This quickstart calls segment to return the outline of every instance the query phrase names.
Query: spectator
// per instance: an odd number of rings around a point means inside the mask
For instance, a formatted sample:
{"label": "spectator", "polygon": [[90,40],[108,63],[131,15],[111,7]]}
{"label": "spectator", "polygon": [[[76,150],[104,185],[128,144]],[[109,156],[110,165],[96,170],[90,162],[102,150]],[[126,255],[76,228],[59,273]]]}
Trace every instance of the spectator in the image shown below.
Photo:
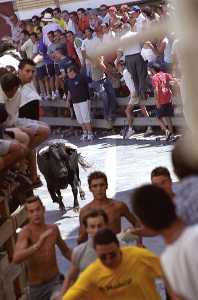
{"label": "spectator", "polygon": [[[104,299],[114,298],[118,300],[124,299],[126,300],[131,299],[131,295],[133,295],[134,299],[144,300],[148,299],[159,300],[160,297],[155,288],[155,280],[160,277],[162,277],[160,266],[158,258],[151,252],[145,249],[135,247],[131,247],[120,248],[119,242],[114,233],[109,229],[102,229],[94,236],[94,246],[98,259],[92,264],[82,273],[77,281],[66,293],[63,298],[64,300],[87,299],[91,298],[94,299]],[[135,281],[136,285],[131,283]]]}
{"label": "spectator", "polygon": [[125,111],[127,117],[129,128],[126,134],[125,138],[130,138],[135,132],[135,130],[133,128],[133,111],[134,105],[140,104],[141,111],[145,117],[148,117],[148,113],[146,109],[145,105],[141,104],[140,98],[136,97],[135,87],[131,75],[128,71],[126,67],[125,62],[121,60],[116,63],[117,68],[120,73],[121,73],[128,88],[130,93],[130,99]]}
{"label": "spectator", "polygon": [[21,51],[25,53],[26,57],[27,58],[32,59],[33,57],[33,52],[35,44],[37,44],[37,34],[34,32],[29,35],[29,39],[21,46]]}
{"label": "spectator", "polygon": [[53,10],[53,14],[54,20],[64,31],[65,27],[64,29],[65,25],[65,22],[62,17],[61,13],[61,9],[58,7],[57,7]]}
{"label": "spectator", "polygon": [[153,233],[162,235],[167,245],[161,256],[161,263],[166,279],[170,286],[169,289],[173,299],[190,299],[194,300],[197,299],[197,293],[198,293],[196,281],[197,277],[196,275],[198,266],[196,248],[198,237],[198,229],[197,225],[190,227],[186,227],[184,223],[176,214],[175,207],[170,196],[158,186],[146,185],[136,189],[136,190],[133,196],[133,207],[134,211],[145,227],[146,227]]}
{"label": "spectator", "polygon": [[108,10],[110,17],[110,26],[113,27],[114,25],[115,24],[121,21],[121,18],[122,17],[118,16],[117,12],[118,12],[116,7],[114,6],[113,6],[108,9]]}
{"label": "spectator", "polygon": [[108,216],[109,222],[109,228],[113,230],[117,234],[121,232],[121,217],[125,217],[131,224],[136,225],[137,221],[136,217],[129,211],[127,205],[120,201],[116,201],[107,197],[107,192],[108,184],[106,175],[102,172],[98,171],[94,171],[96,172],[91,173],[88,178],[88,182],[89,188],[93,195],[93,200],[88,204],[83,207],[80,211],[80,217],[79,215],[80,223],[80,229],[78,242],[86,241],[87,237],[86,232],[82,222],[83,216],[91,209],[104,209],[104,210]]}
{"label": "spectator", "polygon": [[78,22],[78,27],[82,35],[83,34],[84,34],[86,29],[90,28],[89,27],[89,18],[86,14],[86,13],[85,9],[81,8],[80,7],[77,11],[79,21]]}
{"label": "spectator", "polygon": [[65,88],[66,92],[68,89],[68,96],[67,100],[72,102],[73,106],[77,120],[81,127],[82,127],[83,133],[81,137],[81,141],[93,141],[94,138],[92,130],[90,115],[90,110],[88,101],[89,99],[89,89],[88,84],[90,81],[86,76],[82,74],[78,74],[75,66],[72,66],[67,68],[67,73],[68,79],[65,80]]}
{"label": "spectator", "polygon": [[93,9],[91,12],[90,10],[89,19],[89,26],[92,30],[97,31],[97,30],[101,24],[102,22],[100,18],[99,18],[97,14]]}
{"label": "spectator", "polygon": [[155,98],[157,110],[157,117],[161,128],[165,134],[168,141],[169,140],[173,137],[173,129],[171,117],[172,117],[174,113],[173,110],[172,97],[171,82],[173,79],[171,75],[162,71],[159,64],[156,63],[151,66],[151,69],[153,73],[152,82],[155,92]]}
{"label": "spectator", "polygon": [[62,17],[64,21],[64,29],[66,32],[69,31],[73,32],[73,34],[76,34],[77,32],[75,23],[73,22],[69,13],[67,10],[63,10],[65,11],[62,11]]}
{"label": "spectator", "polygon": [[76,50],[75,43],[75,37],[72,31],[68,31],[66,34],[66,41],[67,51],[68,57],[72,59],[75,63],[76,65],[80,67],[81,65],[79,57]]}
{"label": "spectator", "polygon": [[146,24],[146,19],[142,13],[140,7],[136,5],[132,7],[133,8],[128,11],[128,12],[130,20],[131,25],[133,28],[134,24],[136,29],[135,31],[140,32],[144,29],[143,28]]}
{"label": "spectator", "polygon": [[110,16],[108,12],[108,7],[104,4],[103,4],[99,7],[100,19],[101,17],[102,24],[108,24],[109,26],[110,22]]}
{"label": "spectator", "polygon": [[[19,234],[15,248],[13,258],[13,262],[17,264],[25,263],[27,268],[29,292],[29,296],[31,300],[50,299],[50,298],[54,291],[60,288],[62,282],[61,275],[58,269],[55,250],[55,245],[57,245],[61,251],[62,255],[67,259],[70,260],[71,256],[71,252],[61,237],[59,230],[57,225],[50,225],[45,223],[44,215],[45,209],[39,197],[34,196],[28,200],[25,205],[29,221],[29,223],[23,228]],[[46,272],[43,270],[49,270]]]}
{"label": "spectator", "polygon": [[48,38],[48,33],[51,31],[55,31],[59,29],[59,30],[63,31],[63,30],[60,26],[60,25],[54,22],[51,14],[47,13],[45,13],[44,18],[43,16],[42,20],[44,23],[45,24],[42,31],[43,33],[43,40],[45,45],[48,46],[50,45],[50,42]]}
{"label": "spectator", "polygon": [[16,46],[17,46],[21,39],[21,31],[22,33],[21,23],[18,19],[16,15],[17,14],[13,14],[13,15],[9,17],[1,13],[0,12],[0,17],[4,19],[6,23],[10,26],[11,30],[11,36],[13,41]]}
{"label": "spectator", "polygon": [[40,18],[36,15],[34,15],[31,20],[33,25],[33,29],[36,34],[40,34],[40,28],[42,24],[41,25]]}

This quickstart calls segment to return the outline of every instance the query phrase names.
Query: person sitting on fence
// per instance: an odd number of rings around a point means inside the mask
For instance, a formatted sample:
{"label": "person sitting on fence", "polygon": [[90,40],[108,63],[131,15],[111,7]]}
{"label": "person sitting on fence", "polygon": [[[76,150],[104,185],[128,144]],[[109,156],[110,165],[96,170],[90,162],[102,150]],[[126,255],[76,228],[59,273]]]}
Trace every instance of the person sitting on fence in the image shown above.
{"label": "person sitting on fence", "polygon": [[[45,140],[49,135],[50,131],[48,126],[44,123],[36,120],[32,120],[24,118],[18,118],[19,108],[21,104],[22,92],[21,94],[20,85],[21,83],[18,77],[14,74],[8,72],[2,76],[1,75],[0,82],[0,103],[5,104],[5,109],[7,113],[7,117],[4,122],[0,125],[4,128],[17,127],[19,128],[29,136],[30,140],[29,146],[29,150],[31,151]],[[37,180],[37,175],[35,172],[35,168],[30,168],[30,177],[34,185]],[[29,160],[31,166],[32,158],[30,154]]]}
{"label": "person sitting on fence", "polygon": [[27,200],[25,205],[29,221],[29,222],[19,233],[15,247],[13,257],[13,263],[18,264],[25,263],[27,268],[28,280],[28,293],[31,300],[49,300],[51,296],[56,290],[60,290],[64,276],[62,279],[58,268],[56,256],[56,251],[55,246],[57,245],[65,258],[69,260],[71,259],[71,251],[63,240],[57,225],[45,224],[45,209],[42,202],[39,197],[33,196]]}
{"label": "person sitting on fence", "polygon": [[[0,174],[4,173],[5,171],[11,167],[20,160],[24,159],[28,153],[28,149],[29,139],[28,135],[21,131],[20,129],[16,128],[2,129],[4,128],[0,127]],[[1,114],[0,120],[3,112],[1,106],[0,107],[0,116]]]}
{"label": "person sitting on fence", "polygon": [[118,70],[122,75],[124,79],[125,83],[128,88],[130,92],[130,99],[125,111],[127,117],[129,128],[125,138],[128,138],[134,134],[135,132],[132,126],[133,126],[133,111],[134,105],[138,105],[139,103],[142,112],[145,117],[148,117],[148,113],[146,109],[145,105],[141,104],[141,99],[138,97],[136,95],[134,83],[130,73],[129,72],[126,67],[125,61],[121,60],[117,62],[116,61],[116,65]]}
{"label": "person sitting on fence", "polygon": [[88,85],[91,80],[85,75],[81,74],[78,73],[77,70],[76,66],[72,66],[67,69],[67,77],[69,77],[65,79],[65,90],[68,91],[67,101],[71,101],[72,102],[76,117],[78,122],[82,128],[83,132],[81,139],[83,141],[93,141],[94,138],[92,130],[90,114],[90,110],[88,101],[89,99],[89,87]]}
{"label": "person sitting on fence", "polygon": [[173,77],[169,74],[162,71],[160,65],[156,63],[155,62],[152,66],[151,64],[151,70],[153,74],[152,81],[155,93],[155,98],[157,110],[157,118],[159,122],[161,128],[165,134],[168,141],[169,140],[173,137],[173,127],[171,117],[175,116],[174,115],[174,110],[172,100],[172,96],[173,96],[172,92],[171,81],[173,81]]}

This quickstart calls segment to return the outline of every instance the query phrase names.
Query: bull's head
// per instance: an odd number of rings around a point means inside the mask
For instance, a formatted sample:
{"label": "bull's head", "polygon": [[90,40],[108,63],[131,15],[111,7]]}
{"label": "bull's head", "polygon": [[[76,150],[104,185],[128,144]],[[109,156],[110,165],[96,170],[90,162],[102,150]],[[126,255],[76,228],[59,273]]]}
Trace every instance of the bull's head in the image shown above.
{"label": "bull's head", "polygon": [[49,156],[49,160],[50,166],[52,170],[53,174],[52,174],[54,179],[55,177],[63,187],[64,189],[67,182],[68,173],[67,160],[67,154],[64,149],[64,146],[60,144],[54,144],[49,147],[49,153],[48,151]]}

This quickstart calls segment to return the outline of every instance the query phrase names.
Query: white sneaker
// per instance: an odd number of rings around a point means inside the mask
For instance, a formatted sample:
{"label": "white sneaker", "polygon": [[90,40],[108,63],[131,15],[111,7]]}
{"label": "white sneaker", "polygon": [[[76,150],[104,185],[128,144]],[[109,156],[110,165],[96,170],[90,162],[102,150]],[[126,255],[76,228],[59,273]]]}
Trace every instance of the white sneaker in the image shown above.
{"label": "white sneaker", "polygon": [[86,141],[88,137],[89,136],[85,133],[84,132],[80,138],[80,141]]}
{"label": "white sneaker", "polygon": [[148,137],[153,134],[153,131],[151,126],[148,126],[146,132],[144,133],[144,137]]}
{"label": "white sneaker", "polygon": [[57,97],[55,92],[52,92],[52,95],[51,99],[54,100],[57,98]]}
{"label": "white sneaker", "polygon": [[133,135],[135,134],[135,132],[133,128],[129,128],[126,134],[125,138],[128,139]]}
{"label": "white sneaker", "polygon": [[87,141],[93,141],[94,139],[94,135],[92,134],[88,134],[87,139]]}

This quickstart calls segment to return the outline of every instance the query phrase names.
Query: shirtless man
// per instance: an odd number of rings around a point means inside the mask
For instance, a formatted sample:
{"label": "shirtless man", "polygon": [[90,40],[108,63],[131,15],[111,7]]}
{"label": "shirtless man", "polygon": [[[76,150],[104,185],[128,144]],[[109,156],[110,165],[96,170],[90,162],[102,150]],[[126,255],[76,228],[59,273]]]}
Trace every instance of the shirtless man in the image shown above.
{"label": "shirtless man", "polygon": [[137,221],[136,217],[130,212],[126,204],[122,202],[113,200],[108,198],[106,192],[108,187],[108,183],[106,175],[103,172],[97,171],[90,174],[88,180],[89,188],[93,195],[94,199],[88,204],[83,207],[80,211],[80,230],[79,234],[78,243],[84,242],[87,238],[87,234],[82,222],[83,216],[91,209],[103,209],[106,213],[108,217],[109,221],[109,228],[116,234],[121,232],[121,218],[124,217],[131,223],[136,226]]}
{"label": "shirtless man", "polygon": [[49,225],[45,223],[44,213],[45,211],[44,207],[39,197],[33,197],[26,202],[26,206],[29,222],[20,232],[17,241],[13,257],[13,263],[19,264],[24,262],[26,263],[28,278],[30,300],[49,300],[51,296],[56,290],[60,288],[62,284],[56,258],[55,245],[57,245],[65,258],[69,260],[71,259],[71,252],[70,250],[62,239],[58,227],[55,225]]}

